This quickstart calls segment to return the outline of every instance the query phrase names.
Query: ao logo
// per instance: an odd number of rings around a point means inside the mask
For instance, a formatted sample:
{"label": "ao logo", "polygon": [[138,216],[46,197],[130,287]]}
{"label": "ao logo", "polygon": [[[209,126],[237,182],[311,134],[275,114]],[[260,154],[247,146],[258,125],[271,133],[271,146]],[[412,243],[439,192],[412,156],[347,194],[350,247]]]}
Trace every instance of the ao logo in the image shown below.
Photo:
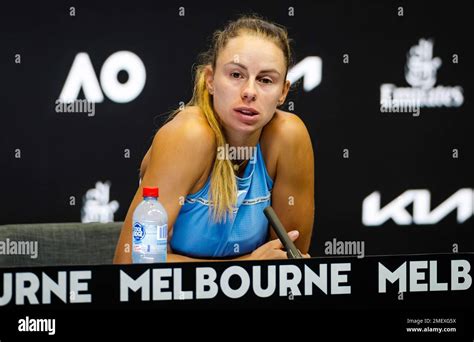
{"label": "ao logo", "polygon": [[[83,52],[77,54],[74,60],[58,100],[67,103],[74,102],[77,98],[82,87],[86,99],[90,102],[104,102],[104,96],[102,90],[108,98],[113,101],[119,103],[126,103],[132,101],[140,94],[144,87],[146,80],[146,72],[145,67],[141,59],[135,54],[129,51],[118,51],[107,58],[102,67],[100,73],[100,85],[94,70],[89,55]],[[122,69],[128,73],[128,79],[126,83],[120,83],[117,78],[118,74]]]}

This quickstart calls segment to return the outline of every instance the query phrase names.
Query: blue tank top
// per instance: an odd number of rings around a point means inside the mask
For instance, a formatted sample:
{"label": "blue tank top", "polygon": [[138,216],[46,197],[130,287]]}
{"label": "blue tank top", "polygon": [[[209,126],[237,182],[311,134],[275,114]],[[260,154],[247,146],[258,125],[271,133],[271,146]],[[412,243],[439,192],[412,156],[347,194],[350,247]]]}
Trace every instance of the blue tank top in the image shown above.
{"label": "blue tank top", "polygon": [[250,253],[266,242],[268,231],[268,222],[262,210],[270,205],[273,182],[267,172],[259,143],[255,152],[247,164],[242,177],[236,177],[238,189],[238,196],[233,218],[219,223],[212,221],[212,208],[209,201],[210,175],[202,189],[195,193],[187,196],[174,225],[170,245],[174,253],[195,257],[232,257]]}

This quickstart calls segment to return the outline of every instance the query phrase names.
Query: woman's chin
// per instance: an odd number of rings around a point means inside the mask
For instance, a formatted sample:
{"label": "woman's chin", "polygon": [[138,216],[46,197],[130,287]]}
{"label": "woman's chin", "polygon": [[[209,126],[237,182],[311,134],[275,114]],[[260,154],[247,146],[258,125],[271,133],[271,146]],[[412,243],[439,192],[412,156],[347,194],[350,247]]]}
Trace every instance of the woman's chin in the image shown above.
{"label": "woman's chin", "polygon": [[239,122],[235,124],[234,124],[232,128],[233,131],[246,135],[247,135],[251,134],[255,132],[260,128],[260,124],[259,123],[251,124],[247,124]]}
{"label": "woman's chin", "polygon": [[262,121],[261,115],[256,115],[256,117],[246,121],[246,118],[236,118],[235,116],[230,120],[228,120],[224,123],[225,129],[233,132],[239,134],[246,135],[250,135],[262,128]]}
{"label": "woman's chin", "polygon": [[262,114],[249,115],[245,115],[238,112],[234,112],[234,116],[232,122],[232,126],[238,131],[242,131],[242,133],[250,133],[254,132],[260,128],[262,119]]}

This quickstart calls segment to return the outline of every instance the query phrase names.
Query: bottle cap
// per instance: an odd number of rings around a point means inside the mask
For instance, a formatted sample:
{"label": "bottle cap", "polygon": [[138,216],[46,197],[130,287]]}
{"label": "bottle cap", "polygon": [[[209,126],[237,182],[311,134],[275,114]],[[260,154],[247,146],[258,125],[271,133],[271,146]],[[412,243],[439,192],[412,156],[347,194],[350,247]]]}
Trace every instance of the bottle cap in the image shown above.
{"label": "bottle cap", "polygon": [[159,197],[159,188],[157,187],[144,187],[143,190],[143,197]]}

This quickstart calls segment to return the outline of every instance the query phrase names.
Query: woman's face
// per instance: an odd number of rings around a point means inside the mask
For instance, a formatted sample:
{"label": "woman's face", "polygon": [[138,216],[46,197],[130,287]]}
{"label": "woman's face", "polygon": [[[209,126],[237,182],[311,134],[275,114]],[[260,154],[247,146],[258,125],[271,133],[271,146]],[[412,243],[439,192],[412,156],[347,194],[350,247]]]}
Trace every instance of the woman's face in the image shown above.
{"label": "woman's face", "polygon": [[244,34],[229,40],[225,48],[220,51],[216,61],[215,71],[209,66],[207,76],[207,86],[209,91],[213,96],[214,109],[219,116],[225,129],[244,134],[250,134],[264,127],[272,118],[278,105],[283,103],[288,92],[290,84],[284,79],[286,70],[285,60],[282,50],[274,43],[267,39],[247,34]]}

